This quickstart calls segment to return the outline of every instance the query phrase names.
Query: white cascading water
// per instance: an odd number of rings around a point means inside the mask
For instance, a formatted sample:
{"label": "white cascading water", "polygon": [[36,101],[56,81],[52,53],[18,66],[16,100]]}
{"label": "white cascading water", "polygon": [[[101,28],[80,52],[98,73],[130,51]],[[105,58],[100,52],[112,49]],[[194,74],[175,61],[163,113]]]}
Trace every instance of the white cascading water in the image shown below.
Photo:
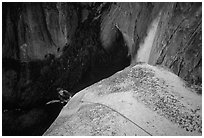
{"label": "white cascading water", "polygon": [[144,38],[144,42],[139,45],[139,49],[137,53],[136,60],[138,62],[143,62],[148,63],[150,55],[151,49],[153,45],[155,36],[156,34],[159,21],[160,18],[159,17],[154,20],[153,21],[150,26],[149,29],[149,30],[145,39]]}

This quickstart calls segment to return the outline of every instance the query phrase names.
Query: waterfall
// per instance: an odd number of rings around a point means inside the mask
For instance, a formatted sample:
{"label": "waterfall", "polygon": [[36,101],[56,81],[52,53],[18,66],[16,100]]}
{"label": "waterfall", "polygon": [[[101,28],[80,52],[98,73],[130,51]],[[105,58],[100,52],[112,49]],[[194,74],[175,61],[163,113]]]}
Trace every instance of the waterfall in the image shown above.
{"label": "waterfall", "polygon": [[145,38],[143,43],[140,43],[138,53],[137,51],[136,61],[139,62],[143,62],[148,63],[150,55],[151,49],[153,45],[155,36],[156,34],[159,21],[160,18],[158,16],[151,24],[148,31],[146,38]]}

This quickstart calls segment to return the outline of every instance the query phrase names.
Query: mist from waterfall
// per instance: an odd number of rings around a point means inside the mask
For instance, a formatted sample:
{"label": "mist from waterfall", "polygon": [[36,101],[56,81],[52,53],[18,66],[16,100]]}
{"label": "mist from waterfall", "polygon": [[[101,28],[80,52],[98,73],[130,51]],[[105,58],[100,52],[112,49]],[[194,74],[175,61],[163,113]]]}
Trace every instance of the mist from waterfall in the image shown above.
{"label": "mist from waterfall", "polygon": [[136,61],[139,62],[143,62],[148,63],[151,50],[152,46],[153,46],[154,40],[156,34],[159,21],[160,18],[159,17],[154,20],[153,21],[150,26],[147,34],[146,38],[145,38],[143,43],[140,43],[139,48],[138,52],[137,50],[137,54]]}

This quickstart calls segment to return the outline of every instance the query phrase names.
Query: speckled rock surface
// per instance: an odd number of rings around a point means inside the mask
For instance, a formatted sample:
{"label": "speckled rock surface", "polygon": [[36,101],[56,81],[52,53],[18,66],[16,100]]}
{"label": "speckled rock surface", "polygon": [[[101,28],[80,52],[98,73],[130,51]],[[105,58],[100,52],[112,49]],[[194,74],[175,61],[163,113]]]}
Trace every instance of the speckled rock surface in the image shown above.
{"label": "speckled rock surface", "polygon": [[138,64],[133,67],[129,67],[124,70],[117,73],[112,76],[97,83],[77,93],[63,109],[58,117],[50,127],[43,135],[202,135],[202,97],[195,92],[194,90],[187,87],[184,81],[174,74],[160,67],[151,66],[147,64]]}

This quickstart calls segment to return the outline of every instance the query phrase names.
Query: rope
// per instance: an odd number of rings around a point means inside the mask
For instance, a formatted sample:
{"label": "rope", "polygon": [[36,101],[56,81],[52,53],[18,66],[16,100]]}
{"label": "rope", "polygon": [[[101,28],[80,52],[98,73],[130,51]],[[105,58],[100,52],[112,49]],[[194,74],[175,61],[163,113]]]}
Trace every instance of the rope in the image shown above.
{"label": "rope", "polygon": [[126,119],[128,120],[138,127],[146,133],[151,136],[153,135],[147,131],[136,123],[131,120],[124,115],[119,112],[116,110],[104,104],[91,102],[89,101],[83,101],[81,102],[86,102],[100,105],[104,106],[110,109],[115,112],[116,112]]}

